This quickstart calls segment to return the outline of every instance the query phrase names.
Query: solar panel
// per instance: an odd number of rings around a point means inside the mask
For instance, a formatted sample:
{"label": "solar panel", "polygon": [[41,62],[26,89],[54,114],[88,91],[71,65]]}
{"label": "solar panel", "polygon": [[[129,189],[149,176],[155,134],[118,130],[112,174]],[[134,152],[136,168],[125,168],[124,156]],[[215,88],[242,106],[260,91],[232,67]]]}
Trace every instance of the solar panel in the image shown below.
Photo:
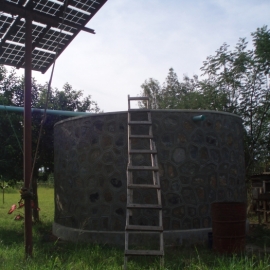
{"label": "solar panel", "polygon": [[31,15],[33,19],[32,24],[32,69],[40,72],[45,73],[55,59],[55,55],[59,56],[77,35],[82,30],[95,34],[94,30],[90,29],[85,26],[104,4],[107,0],[17,0],[0,0],[0,64],[13,66],[20,68],[25,66],[24,55],[25,57],[25,30],[26,16]]}

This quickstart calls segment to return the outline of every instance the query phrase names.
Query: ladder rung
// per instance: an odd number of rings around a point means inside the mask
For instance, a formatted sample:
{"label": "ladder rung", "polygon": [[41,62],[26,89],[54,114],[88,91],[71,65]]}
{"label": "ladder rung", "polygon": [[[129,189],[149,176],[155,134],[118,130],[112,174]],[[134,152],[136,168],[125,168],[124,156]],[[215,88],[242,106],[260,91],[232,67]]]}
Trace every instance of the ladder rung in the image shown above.
{"label": "ladder rung", "polygon": [[129,120],[128,125],[150,125],[153,123],[150,121],[130,121]]}
{"label": "ladder rung", "polygon": [[128,100],[149,100],[149,97],[128,97]]}
{"label": "ladder rung", "polygon": [[134,256],[138,255],[153,256],[163,256],[164,254],[164,252],[163,251],[155,250],[125,250],[125,255],[136,255]]}
{"label": "ladder rung", "polygon": [[153,135],[129,135],[129,138],[136,138],[140,139],[138,138],[145,139],[143,138],[148,139],[152,139],[153,137]]}
{"label": "ladder rung", "polygon": [[137,112],[150,112],[150,109],[148,108],[140,108],[142,109],[135,108],[137,109],[134,108],[132,109],[128,109],[128,111]]}
{"label": "ladder rung", "polygon": [[132,149],[128,152],[131,154],[157,154],[157,151],[155,150],[151,150],[139,149],[133,150],[135,149]]}
{"label": "ladder rung", "polygon": [[133,189],[138,189],[136,188],[140,189],[138,188],[145,189],[159,189],[161,188],[160,185],[156,185],[142,184],[130,184],[129,183],[128,188]]}
{"label": "ladder rung", "polygon": [[146,209],[162,209],[162,206],[157,204],[127,204],[127,208],[131,208]]}
{"label": "ladder rung", "polygon": [[159,169],[159,167],[149,166],[129,166],[126,168],[130,171],[136,170],[139,171],[158,171]]}
{"label": "ladder rung", "polygon": [[150,231],[161,232],[163,231],[163,227],[161,226],[150,226],[134,225],[127,225],[126,228],[126,230],[135,231]]}

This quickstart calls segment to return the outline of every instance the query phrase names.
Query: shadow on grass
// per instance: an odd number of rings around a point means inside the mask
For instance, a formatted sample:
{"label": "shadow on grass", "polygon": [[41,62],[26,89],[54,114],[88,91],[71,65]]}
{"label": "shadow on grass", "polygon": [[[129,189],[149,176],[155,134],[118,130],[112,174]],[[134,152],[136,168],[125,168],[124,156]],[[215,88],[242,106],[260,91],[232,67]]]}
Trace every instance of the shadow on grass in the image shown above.
{"label": "shadow on grass", "polygon": [[[12,226],[1,226],[0,224],[0,240],[3,245],[7,246],[24,242],[24,221],[14,221],[14,225]],[[52,226],[51,222],[47,222],[45,223],[39,222],[41,223],[32,224],[32,234],[33,242],[37,243],[50,242],[57,240],[57,238],[52,236]]]}
{"label": "shadow on grass", "polygon": [[10,245],[22,243],[24,240],[24,231],[23,226],[20,231],[17,227],[13,229],[11,227],[10,229],[4,228],[4,229],[0,227],[0,240],[5,246],[9,246]]}
{"label": "shadow on grass", "polygon": [[247,242],[261,247],[270,247],[270,230],[268,226],[267,225],[257,224],[257,225],[250,229],[250,231],[247,237]]}

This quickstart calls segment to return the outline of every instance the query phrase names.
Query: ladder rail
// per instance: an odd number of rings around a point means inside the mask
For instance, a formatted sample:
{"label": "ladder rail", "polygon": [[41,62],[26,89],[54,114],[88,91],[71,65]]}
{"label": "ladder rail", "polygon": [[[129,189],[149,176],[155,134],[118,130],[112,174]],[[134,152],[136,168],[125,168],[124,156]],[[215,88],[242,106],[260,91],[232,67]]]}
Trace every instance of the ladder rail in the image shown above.
{"label": "ladder rail", "polygon": [[[163,229],[162,208],[161,191],[159,175],[159,169],[157,157],[157,151],[156,146],[153,140],[153,133],[151,111],[149,108],[149,97],[130,97],[128,94],[128,115],[127,119],[128,125],[128,154],[127,177],[127,203],[126,216],[125,239],[124,269],[127,270],[128,256],[160,256],[160,265],[164,266],[164,250]],[[129,249],[129,233],[159,233],[159,250],[139,250]],[[130,224],[133,209],[150,209],[158,211],[158,226],[138,225]],[[135,203],[133,199],[133,190],[148,189],[156,190],[157,204]],[[133,172],[148,171],[152,174],[152,184],[138,184],[133,182]],[[140,166],[132,164],[132,156],[137,154],[144,155],[150,155],[150,162],[151,166],[145,164]],[[149,140],[149,150],[143,149],[132,149],[132,139]],[[141,126],[148,126],[148,134],[140,135],[132,134],[132,125]],[[137,112],[146,113],[147,120],[141,121],[137,120],[135,121],[131,118],[131,114]],[[131,101],[142,101],[146,108],[140,109],[131,109]]]}

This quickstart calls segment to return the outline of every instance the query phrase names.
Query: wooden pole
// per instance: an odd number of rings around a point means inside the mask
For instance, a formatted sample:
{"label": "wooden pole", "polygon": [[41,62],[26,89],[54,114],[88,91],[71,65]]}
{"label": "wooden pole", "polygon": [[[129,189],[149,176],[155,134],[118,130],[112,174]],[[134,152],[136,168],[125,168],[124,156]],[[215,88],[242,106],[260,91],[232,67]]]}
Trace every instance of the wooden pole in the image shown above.
{"label": "wooden pole", "polygon": [[[24,185],[25,189],[30,190],[30,185],[32,165],[32,139],[31,132],[32,128],[31,125],[32,121],[31,116],[31,89],[32,85],[31,81],[32,69],[32,17],[28,16],[26,19],[26,24],[25,47],[25,78],[24,101]],[[24,198],[25,208],[25,224],[24,229],[25,235],[25,251],[26,257],[31,257],[33,248],[32,241],[32,218],[31,199],[30,195]]]}

